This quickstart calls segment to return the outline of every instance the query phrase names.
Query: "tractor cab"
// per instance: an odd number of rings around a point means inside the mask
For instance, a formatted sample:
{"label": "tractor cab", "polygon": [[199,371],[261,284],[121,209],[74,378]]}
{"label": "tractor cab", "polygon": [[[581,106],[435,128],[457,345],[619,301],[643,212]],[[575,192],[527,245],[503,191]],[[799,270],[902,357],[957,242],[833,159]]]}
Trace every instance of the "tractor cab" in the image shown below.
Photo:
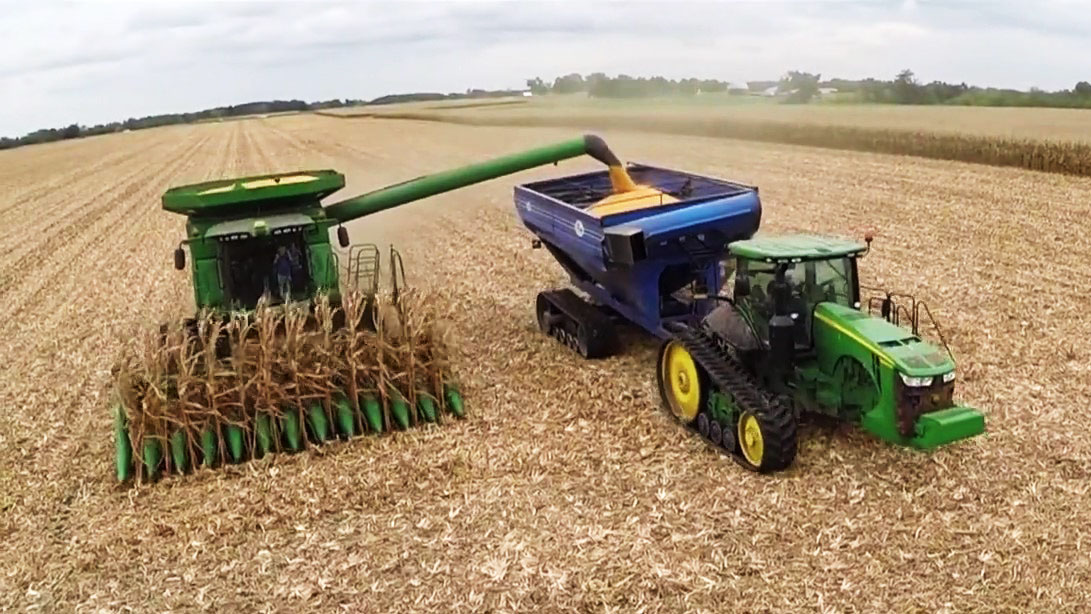
{"label": "tractor cab", "polygon": [[779,319],[786,333],[790,328],[792,353],[805,352],[813,345],[812,328],[814,310],[821,303],[833,303],[855,309],[860,308],[860,292],[857,273],[857,259],[868,252],[869,244],[849,240],[808,235],[794,235],[778,237],[760,237],[729,244],[729,257],[724,263],[725,270],[733,274],[733,299],[738,311],[761,341],[770,341],[770,327]]}

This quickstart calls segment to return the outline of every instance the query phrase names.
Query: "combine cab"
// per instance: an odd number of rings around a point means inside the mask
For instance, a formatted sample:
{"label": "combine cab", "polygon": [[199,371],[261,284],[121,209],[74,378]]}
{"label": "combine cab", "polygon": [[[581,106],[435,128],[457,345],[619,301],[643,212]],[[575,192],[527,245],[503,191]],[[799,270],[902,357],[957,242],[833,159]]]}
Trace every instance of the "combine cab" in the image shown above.
{"label": "combine cab", "polygon": [[[542,330],[591,359],[618,351],[614,322],[627,320],[662,340],[656,373],[664,403],[678,420],[729,453],[745,467],[761,472],[785,469],[795,460],[798,422],[801,412],[826,414],[850,421],[890,443],[928,449],[984,433],[984,415],[954,400],[955,365],[949,353],[918,336],[920,303],[899,308],[889,293],[877,303],[882,318],[862,309],[856,265],[871,243],[805,235],[756,238],[762,209],[757,187],[634,163],[625,167],[527,184],[515,188],[515,207],[525,226],[536,235],[533,245],[550,251],[586,298],[567,288],[539,293],[535,311]],[[907,329],[896,325],[901,319],[911,326]]]}

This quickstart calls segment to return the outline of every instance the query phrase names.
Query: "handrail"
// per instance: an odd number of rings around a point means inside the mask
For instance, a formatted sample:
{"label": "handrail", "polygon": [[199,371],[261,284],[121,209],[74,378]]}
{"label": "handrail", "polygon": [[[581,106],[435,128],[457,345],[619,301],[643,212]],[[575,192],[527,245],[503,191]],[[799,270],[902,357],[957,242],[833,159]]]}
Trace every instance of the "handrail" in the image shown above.
{"label": "handrail", "polygon": [[[876,302],[880,302],[880,315],[889,322],[900,326],[902,313],[908,318],[911,325],[911,332],[915,335],[920,336],[920,314],[922,307],[929,320],[932,327],[948,355],[953,359],[953,355],[945,336],[927,304],[906,293],[899,293],[889,292],[880,288],[861,286],[862,289],[881,293],[886,296],[871,296],[868,300],[868,313],[872,314]],[[900,305],[894,300],[896,298],[905,298],[909,300],[910,306]]]}

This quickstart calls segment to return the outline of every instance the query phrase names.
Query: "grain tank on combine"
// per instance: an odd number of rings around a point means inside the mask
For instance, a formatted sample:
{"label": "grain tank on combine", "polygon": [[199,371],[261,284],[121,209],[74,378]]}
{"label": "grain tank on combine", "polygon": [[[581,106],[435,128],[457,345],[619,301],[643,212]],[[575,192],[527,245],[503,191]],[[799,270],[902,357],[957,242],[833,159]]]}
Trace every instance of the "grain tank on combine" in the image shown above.
{"label": "grain tank on combine", "polygon": [[548,249],[586,299],[567,288],[539,293],[535,309],[540,328],[588,358],[605,357],[619,350],[614,324],[619,320],[634,324],[661,340],[656,376],[664,404],[679,421],[725,451],[746,468],[764,473],[791,466],[797,451],[797,423],[803,411],[830,415],[856,424],[884,441],[925,450],[984,433],[984,414],[954,402],[955,366],[951,354],[918,335],[927,307],[915,301],[898,305],[889,293],[863,304],[856,267],[871,243],[806,235],[758,237],[762,206],[757,187],[670,169],[614,161],[609,170],[523,184],[514,189],[515,206],[523,223],[536,237],[532,245]]}
{"label": "grain tank on combine", "polygon": [[[407,181],[326,206],[321,201],[344,187],[344,176],[333,170],[312,170],[219,180],[171,188],[161,197],[164,210],[186,216],[186,234],[174,254],[175,268],[190,268],[197,315],[174,325],[163,325],[157,340],[116,367],[115,445],[118,480],[187,472],[198,465],[212,467],[365,433],[407,428],[464,414],[461,393],[444,355],[442,328],[405,300],[404,273],[399,253],[391,247],[389,265],[394,293],[386,298],[379,296],[380,252],[374,244],[351,245],[345,222],[472,184],[586,154],[608,163],[614,159],[602,139],[590,135]],[[331,229],[336,235],[341,253],[330,244]]]}

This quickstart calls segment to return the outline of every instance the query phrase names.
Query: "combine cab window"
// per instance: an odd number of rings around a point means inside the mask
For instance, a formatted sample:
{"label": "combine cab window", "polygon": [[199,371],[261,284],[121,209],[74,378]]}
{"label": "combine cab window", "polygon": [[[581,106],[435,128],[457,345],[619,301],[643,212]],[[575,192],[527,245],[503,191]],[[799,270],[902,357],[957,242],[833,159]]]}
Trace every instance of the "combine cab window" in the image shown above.
{"label": "combine cab window", "polygon": [[268,293],[273,302],[281,302],[276,266],[279,249],[284,247],[284,255],[291,261],[289,291],[294,296],[308,295],[311,291],[307,246],[301,232],[289,232],[261,238],[225,239],[220,242],[220,264],[225,296],[229,304],[242,308],[253,308],[262,295]]}

